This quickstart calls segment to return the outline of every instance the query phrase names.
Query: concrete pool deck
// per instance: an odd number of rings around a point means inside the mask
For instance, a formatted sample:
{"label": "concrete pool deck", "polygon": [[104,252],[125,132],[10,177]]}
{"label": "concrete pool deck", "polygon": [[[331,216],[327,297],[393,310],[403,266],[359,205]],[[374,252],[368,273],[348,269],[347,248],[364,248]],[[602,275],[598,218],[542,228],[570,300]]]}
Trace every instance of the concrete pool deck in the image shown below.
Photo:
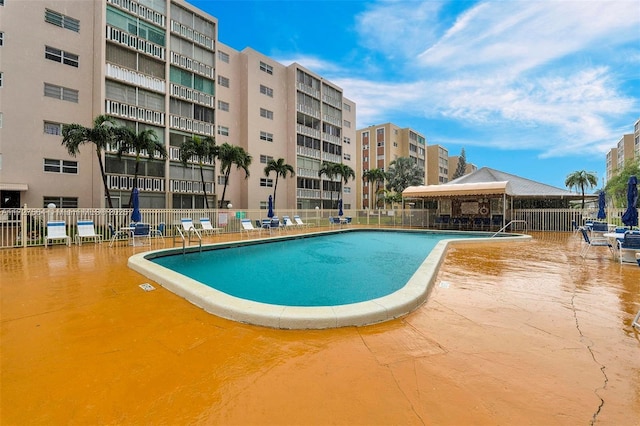
{"label": "concrete pool deck", "polygon": [[[409,315],[377,325],[323,330],[279,330],[238,323],[211,315],[126,267],[129,256],[149,248],[124,246],[109,248],[108,244],[3,250],[1,274],[0,423],[4,425],[53,424],[309,424],[574,425],[579,424],[640,425],[640,337],[630,324],[640,308],[640,268],[612,261],[608,250],[592,248],[584,261],[579,255],[581,240],[570,234],[534,234],[534,241],[523,244],[457,245],[448,252],[427,302]],[[155,291],[142,291],[139,284],[153,284]],[[211,237],[211,241],[230,237]]]}

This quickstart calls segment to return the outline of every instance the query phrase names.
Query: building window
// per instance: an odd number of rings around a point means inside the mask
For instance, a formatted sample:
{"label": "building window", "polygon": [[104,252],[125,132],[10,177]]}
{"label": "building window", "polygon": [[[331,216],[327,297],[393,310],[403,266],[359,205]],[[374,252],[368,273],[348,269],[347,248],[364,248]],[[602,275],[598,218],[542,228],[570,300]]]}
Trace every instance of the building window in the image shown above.
{"label": "building window", "polygon": [[346,186],[343,188],[343,192],[346,194],[350,194],[351,192],[351,188]]}
{"label": "building window", "polygon": [[44,96],[71,102],[78,103],[79,91],[47,83],[44,83]]}
{"label": "building window", "polygon": [[45,121],[44,124],[44,132],[45,134],[56,135],[61,135],[62,133],[62,124],[58,123]]}
{"label": "building window", "polygon": [[230,62],[230,58],[228,54],[222,51],[218,51],[218,59],[222,62],[228,63]]}
{"label": "building window", "polygon": [[[4,127],[3,126],[3,114],[4,113],[0,112],[0,128]],[[1,164],[1,154],[0,156],[0,166]]]}
{"label": "building window", "polygon": [[80,25],[80,21],[78,20],[62,14],[51,10],[46,8],[45,13],[45,21],[52,24],[75,32],[79,32]]}
{"label": "building window", "polygon": [[70,197],[48,196],[44,196],[43,199],[43,207],[46,208],[49,204],[53,204],[60,208],[78,208],[78,197]]}
{"label": "building window", "polygon": [[78,55],[72,54],[68,52],[48,46],[45,46],[45,58],[50,60],[72,66],[78,68]]}
{"label": "building window", "polygon": [[1,32],[0,30],[0,47],[3,46],[4,36],[4,32]]}
{"label": "building window", "polygon": [[217,180],[217,184],[220,185],[225,185],[227,181],[224,175],[218,175]]}
{"label": "building window", "polygon": [[263,187],[273,187],[273,179],[265,178],[261,178],[260,181],[260,186]]}
{"label": "building window", "polygon": [[260,64],[260,70],[267,73],[268,74],[273,75],[273,67],[261,61]]}
{"label": "building window", "polygon": [[229,136],[229,128],[224,126],[219,125],[218,128],[218,134],[224,136]]}
{"label": "building window", "polygon": [[343,140],[344,144],[350,144],[351,142],[350,143],[350,138],[348,137],[344,137]]}
{"label": "building window", "polygon": [[219,75],[218,78],[218,84],[221,86],[229,88],[230,86],[230,82],[228,78]]}
{"label": "building window", "polygon": [[343,157],[345,161],[346,160],[348,161],[351,160],[350,154],[346,154],[346,152]]}
{"label": "building window", "polygon": [[346,111],[350,112],[351,110],[351,106],[349,104],[345,103],[343,103],[343,109]]}
{"label": "building window", "polygon": [[3,87],[3,72],[0,72],[0,88]]}
{"label": "building window", "polygon": [[260,108],[260,116],[268,119],[273,120],[273,112],[269,110],[262,108]]}
{"label": "building window", "polygon": [[268,162],[273,160],[273,157],[271,156],[264,155],[260,155],[260,163],[265,164],[267,164],[270,163]]}
{"label": "building window", "polygon": [[44,158],[44,171],[47,172],[59,173],[70,174],[78,174],[78,161],[73,161],[50,159]]}
{"label": "building window", "polygon": [[266,95],[270,97],[273,97],[273,89],[263,85],[260,85],[260,93]]}
{"label": "building window", "polygon": [[351,125],[350,121],[344,120],[344,127],[349,128],[351,128]]}
{"label": "building window", "polygon": [[377,141],[377,146],[380,147],[384,147],[384,141],[379,141],[378,143]]}
{"label": "building window", "polygon": [[260,133],[260,139],[269,142],[273,142],[273,135],[274,134],[262,131]]}
{"label": "building window", "polygon": [[229,103],[222,101],[219,100],[218,103],[218,108],[219,110],[228,112],[229,110]]}

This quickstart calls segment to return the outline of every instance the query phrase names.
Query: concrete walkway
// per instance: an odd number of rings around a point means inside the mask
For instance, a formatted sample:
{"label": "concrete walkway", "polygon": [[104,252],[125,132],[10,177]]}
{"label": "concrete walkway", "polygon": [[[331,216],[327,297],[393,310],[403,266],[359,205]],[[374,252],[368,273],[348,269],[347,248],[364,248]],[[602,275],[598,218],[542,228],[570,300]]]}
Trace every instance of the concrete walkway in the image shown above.
{"label": "concrete walkway", "polygon": [[584,261],[578,254],[581,242],[570,234],[535,234],[531,243],[456,246],[449,253],[427,304],[403,318],[372,326],[315,331],[284,331],[240,324],[211,315],[151,282],[157,290],[145,292],[138,286],[149,281],[126,267],[127,258],[141,248],[89,244],[0,251],[1,269],[0,425],[50,424],[214,424],[477,425],[640,425],[640,336],[630,325],[640,306],[640,267],[615,263],[606,249],[592,248]]}

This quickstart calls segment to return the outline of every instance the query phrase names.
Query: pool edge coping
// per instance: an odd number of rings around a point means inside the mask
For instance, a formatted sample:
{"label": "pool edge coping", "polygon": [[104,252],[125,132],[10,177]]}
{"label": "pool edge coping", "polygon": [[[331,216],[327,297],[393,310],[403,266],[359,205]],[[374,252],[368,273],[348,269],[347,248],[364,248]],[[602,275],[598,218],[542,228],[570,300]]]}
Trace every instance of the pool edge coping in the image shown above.
{"label": "pool edge coping", "polygon": [[[243,323],[280,329],[320,329],[368,325],[386,321],[406,315],[419,307],[426,301],[435,281],[440,266],[450,245],[472,243],[522,242],[531,240],[532,236],[521,234],[512,234],[496,238],[470,238],[446,239],[438,242],[404,286],[391,294],[367,301],[335,306],[303,307],[275,305],[239,298],[222,292],[148,260],[156,254],[182,250],[177,248],[160,249],[132,255],[128,260],[128,267],[154,281],[170,291],[209,313],[231,320]],[[308,235],[346,232],[350,230],[337,230],[287,236],[210,244],[206,247],[219,246],[236,246],[243,243],[258,244]],[[378,228],[358,228],[358,230],[381,230]],[[438,231],[427,230],[433,234]]]}

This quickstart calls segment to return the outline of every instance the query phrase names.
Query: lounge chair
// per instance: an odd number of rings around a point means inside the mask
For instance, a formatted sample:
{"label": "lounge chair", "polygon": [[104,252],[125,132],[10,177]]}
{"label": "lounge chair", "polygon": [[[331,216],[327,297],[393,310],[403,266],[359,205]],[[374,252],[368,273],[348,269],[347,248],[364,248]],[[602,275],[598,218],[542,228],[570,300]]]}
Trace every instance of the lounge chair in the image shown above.
{"label": "lounge chair", "polygon": [[203,234],[210,235],[215,234],[220,232],[221,228],[217,228],[213,227],[209,218],[200,218],[200,222],[201,228]]}
{"label": "lounge chair", "polygon": [[279,219],[278,216],[273,216],[271,219],[270,225],[270,229],[273,230],[281,231],[282,229],[282,227]]}
{"label": "lounge chair", "polygon": [[75,241],[77,245],[82,245],[83,239],[93,239],[95,243],[102,243],[103,239],[103,236],[95,232],[94,222],[91,220],[77,220],[77,232],[75,236]]}
{"label": "lounge chair", "polygon": [[61,240],[65,240],[68,247],[72,243],[70,238],[66,232],[66,223],[63,221],[48,221],[47,224],[47,234],[45,238],[45,247],[47,247],[49,240],[54,241]]}
{"label": "lounge chair", "polygon": [[289,216],[283,216],[283,219],[284,229],[292,229],[297,227],[297,225],[293,222]]}
{"label": "lounge chair", "polygon": [[116,231],[113,225],[112,224],[108,224],[109,233],[110,239],[109,247],[113,246],[114,242],[122,240],[128,240],[130,237],[131,232],[130,228],[123,229],[119,230]]}
{"label": "lounge chair", "polygon": [[300,216],[296,215],[295,214],[293,218],[297,226],[298,225],[300,227],[305,227],[310,225],[311,224],[305,223],[301,220]]}
{"label": "lounge chair", "polygon": [[[624,235],[624,239],[617,241],[617,253],[620,263],[627,262],[636,263],[635,255],[640,253],[640,232],[636,231],[627,231]],[[634,258],[624,259],[624,254],[630,252]]]}
{"label": "lounge chair", "polygon": [[607,238],[601,237],[590,237],[587,228],[581,228],[581,232],[585,243],[582,248],[580,253],[581,257],[585,258],[588,252],[591,247],[608,247],[613,256],[613,248]]}
{"label": "lounge chair", "polygon": [[250,219],[241,219],[241,226],[242,224],[241,234],[242,236],[242,233],[247,233],[248,236],[250,233],[254,233],[256,232],[260,234],[262,230],[262,228],[258,228],[254,227]]}
{"label": "lounge chair", "polygon": [[331,226],[340,226],[340,220],[339,218],[335,218],[331,216],[330,215],[328,219]]}
{"label": "lounge chair", "polygon": [[133,246],[151,245],[151,239],[150,241],[151,232],[151,228],[149,224],[143,223],[136,223],[134,227],[132,235],[133,239]]}
{"label": "lounge chair", "polygon": [[165,223],[161,222],[156,229],[152,229],[150,232],[150,236],[153,237],[160,237],[163,241],[164,239]]}

